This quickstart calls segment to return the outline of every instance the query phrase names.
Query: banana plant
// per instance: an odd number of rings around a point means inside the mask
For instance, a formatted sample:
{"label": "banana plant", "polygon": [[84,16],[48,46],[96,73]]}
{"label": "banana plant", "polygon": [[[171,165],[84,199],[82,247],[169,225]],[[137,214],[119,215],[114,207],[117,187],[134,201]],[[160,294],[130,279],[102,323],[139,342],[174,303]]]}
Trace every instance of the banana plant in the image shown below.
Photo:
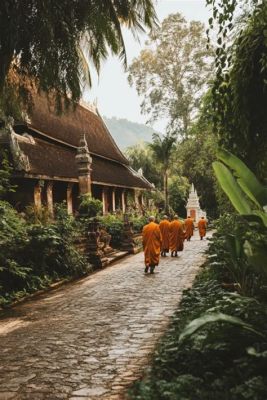
{"label": "banana plant", "polygon": [[213,164],[213,168],[220,185],[230,200],[234,207],[241,215],[248,216],[249,219],[256,219],[260,218],[265,226],[267,228],[267,215],[265,211],[267,204],[267,187],[261,184],[254,174],[240,159],[231,153],[220,148],[217,154],[219,161],[215,161]]}
{"label": "banana plant", "polygon": [[[255,221],[259,222],[267,229],[267,215],[266,211],[267,205],[267,187],[261,184],[252,171],[237,157],[231,153],[223,149],[219,149],[217,154],[219,161],[215,161],[213,164],[213,168],[217,179],[220,185],[230,200],[237,212],[243,216],[249,221]],[[250,265],[259,268],[266,273],[267,248],[263,246],[256,246],[247,241],[243,245],[244,252]]]}

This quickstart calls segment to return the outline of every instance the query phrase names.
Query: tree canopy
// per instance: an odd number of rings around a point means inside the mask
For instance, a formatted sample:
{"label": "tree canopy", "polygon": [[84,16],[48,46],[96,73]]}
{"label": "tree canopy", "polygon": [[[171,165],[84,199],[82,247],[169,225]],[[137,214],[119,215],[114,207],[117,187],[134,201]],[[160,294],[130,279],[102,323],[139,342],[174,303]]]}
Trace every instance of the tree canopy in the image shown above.
{"label": "tree canopy", "polygon": [[[245,7],[243,13],[233,22],[234,12],[237,7],[241,6],[241,2],[236,0],[227,0],[222,3],[213,2],[213,16],[210,20],[210,28],[214,27],[215,22],[218,23],[216,58],[216,77],[213,89],[214,126],[220,137],[219,144],[233,152],[244,160],[247,164],[262,180],[266,179],[267,154],[267,117],[266,113],[267,97],[267,45],[266,40],[267,18],[267,3],[257,0],[244,3]],[[230,33],[232,39],[229,47],[229,39]],[[208,4],[212,0],[207,0]]]}
{"label": "tree canopy", "polygon": [[[10,70],[15,70],[16,74],[33,77],[39,88],[46,92],[53,91],[66,99],[70,96],[73,100],[77,100],[81,95],[81,70],[89,85],[91,84],[90,70],[86,61],[87,56],[89,61],[99,71],[101,60],[105,59],[110,52],[120,56],[126,64],[125,50],[122,32],[122,26],[126,26],[135,33],[146,28],[152,28],[156,22],[155,12],[152,0],[75,0],[48,1],[34,0],[1,0],[0,5],[0,93],[8,92],[12,83],[10,76]],[[28,88],[22,82],[18,88]],[[23,96],[23,90],[19,90],[19,96]],[[80,46],[82,40],[82,51]],[[3,102],[2,107],[6,106]]]}
{"label": "tree canopy", "polygon": [[157,31],[150,34],[146,49],[142,50],[139,56],[133,62],[129,68],[129,80],[131,84],[135,84],[138,94],[144,97],[141,107],[143,113],[149,115],[151,122],[163,117],[168,120],[168,131],[175,132],[186,135],[198,108],[200,99],[207,85],[211,72],[211,59],[212,51],[207,49],[207,44],[204,25],[200,22],[195,21],[187,22],[181,14],[177,13],[168,16]]}

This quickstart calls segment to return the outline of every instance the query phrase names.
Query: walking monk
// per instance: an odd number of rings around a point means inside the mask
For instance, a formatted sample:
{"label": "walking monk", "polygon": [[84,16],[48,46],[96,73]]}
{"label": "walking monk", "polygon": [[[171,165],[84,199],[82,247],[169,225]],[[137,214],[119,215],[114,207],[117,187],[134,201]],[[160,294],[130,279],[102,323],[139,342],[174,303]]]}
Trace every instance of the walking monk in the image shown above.
{"label": "walking monk", "polygon": [[145,260],[145,273],[147,273],[150,267],[150,274],[154,273],[155,266],[159,265],[159,260],[162,241],[162,238],[160,230],[159,225],[155,223],[155,217],[151,216],[149,219],[149,223],[143,227],[142,236],[143,234],[143,245]]}
{"label": "walking monk", "polygon": [[166,257],[166,253],[170,252],[169,251],[169,233],[170,223],[167,216],[165,215],[164,215],[162,220],[159,225],[160,231],[161,231],[162,239],[161,252],[161,256]]}
{"label": "walking monk", "polygon": [[198,227],[199,231],[200,239],[203,240],[203,237],[206,236],[207,222],[205,218],[203,217],[202,216],[198,223]]}
{"label": "walking monk", "polygon": [[177,256],[177,252],[179,251],[183,251],[184,245],[184,233],[183,224],[182,222],[178,220],[178,216],[176,215],[175,215],[172,222],[170,224],[170,243],[171,257],[175,256],[176,258]]}
{"label": "walking monk", "polygon": [[189,240],[190,242],[192,235],[193,237],[194,231],[194,219],[189,216],[185,219],[184,223],[185,227],[185,236],[188,242]]}

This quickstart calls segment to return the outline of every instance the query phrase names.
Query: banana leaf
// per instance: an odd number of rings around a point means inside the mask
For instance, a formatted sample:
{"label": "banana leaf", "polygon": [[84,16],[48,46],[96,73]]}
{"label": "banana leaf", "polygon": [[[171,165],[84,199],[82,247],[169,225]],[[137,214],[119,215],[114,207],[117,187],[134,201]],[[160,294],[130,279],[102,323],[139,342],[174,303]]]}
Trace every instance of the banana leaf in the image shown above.
{"label": "banana leaf", "polygon": [[260,218],[265,226],[266,228],[267,226],[267,214],[263,211],[253,210],[253,214]]}
{"label": "banana leaf", "polygon": [[251,265],[258,270],[258,272],[267,276],[267,249],[264,247],[257,246],[253,246],[250,242],[246,240],[244,244],[244,251],[247,257],[247,259],[250,265]]}
{"label": "banana leaf", "polygon": [[254,333],[259,336],[264,337],[264,335],[254,329],[252,325],[248,324],[239,318],[229,315],[221,313],[206,313],[200,317],[195,319],[188,324],[184,329],[180,335],[179,340],[179,344],[185,339],[192,336],[195,332],[204,327],[206,324],[220,322],[224,322],[232,324],[240,327]]}
{"label": "banana leaf", "polygon": [[251,200],[259,206],[264,207],[267,203],[267,188],[260,183],[255,175],[239,158],[235,156],[231,153],[223,149],[219,149],[217,154],[219,159],[225,164],[233,170],[235,175],[238,179],[238,183],[242,189]]}
{"label": "banana leaf", "polygon": [[247,214],[251,214],[252,212],[249,204],[245,197],[231,172],[225,165],[218,161],[214,161],[212,165],[216,176],[222,188],[232,203],[235,209],[242,215]]}
{"label": "banana leaf", "polygon": [[240,240],[235,236],[230,234],[227,234],[226,237],[226,242],[227,248],[229,252],[231,257],[233,260],[237,260],[241,256],[241,252],[242,248]]}

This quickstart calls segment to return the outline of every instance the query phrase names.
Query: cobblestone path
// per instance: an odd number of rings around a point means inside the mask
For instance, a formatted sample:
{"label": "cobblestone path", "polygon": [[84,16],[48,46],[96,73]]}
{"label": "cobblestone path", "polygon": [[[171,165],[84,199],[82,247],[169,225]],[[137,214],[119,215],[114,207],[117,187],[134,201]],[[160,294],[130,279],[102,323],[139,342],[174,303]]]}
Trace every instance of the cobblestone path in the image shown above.
{"label": "cobblestone path", "polygon": [[169,318],[177,307],[183,290],[191,285],[198,270],[206,257],[203,253],[207,246],[207,240],[200,241],[197,234],[193,241],[185,243],[185,250],[178,259],[169,257],[163,258],[154,275],[144,275],[143,253],[128,257],[116,264],[88,277],[13,308],[0,321],[0,400],[18,399],[47,400],[65,399],[74,400],[102,400],[125,399],[125,389],[130,383],[141,375],[143,367],[147,365],[155,344],[166,328]]}

